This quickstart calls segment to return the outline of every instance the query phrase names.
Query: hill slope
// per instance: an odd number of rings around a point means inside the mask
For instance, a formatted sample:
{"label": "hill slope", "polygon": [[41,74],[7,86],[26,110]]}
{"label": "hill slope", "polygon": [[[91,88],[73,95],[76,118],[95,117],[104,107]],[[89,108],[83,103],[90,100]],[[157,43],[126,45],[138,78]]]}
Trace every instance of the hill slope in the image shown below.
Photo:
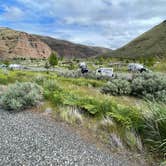
{"label": "hill slope", "polygon": [[7,28],[0,27],[0,58],[3,59],[13,58],[17,57],[32,58],[46,58],[50,55],[52,51],[57,51],[60,56],[69,57],[67,58],[75,57],[79,58],[95,56],[103,54],[110,51],[109,49],[102,48],[98,47],[94,47],[86,46],[78,44],[75,44],[67,41],[55,39],[50,37],[46,37],[42,36],[29,34],[24,32],[17,31]]}
{"label": "hill slope", "polygon": [[131,58],[144,57],[153,57],[162,58],[166,58],[166,21],[165,21],[160,24],[156,26],[150,30],[144,33],[140,36],[132,41],[126,45],[118,49],[113,52],[112,56],[125,57]]}
{"label": "hill slope", "polygon": [[51,49],[43,42],[36,37],[27,33],[23,32],[16,31],[8,28],[0,28],[0,57],[1,59],[5,59],[18,57],[22,57],[29,58],[27,57],[38,58],[42,58],[47,57],[50,55],[51,51]]}
{"label": "hill slope", "polygon": [[89,57],[96,56],[110,52],[111,52],[111,50],[106,48],[98,47],[87,46],[79,44],[76,44],[68,41],[56,39],[51,37],[43,36],[36,35],[39,39],[45,43],[53,50],[58,52],[60,56],[69,57],[67,58],[76,57],[85,58]]}

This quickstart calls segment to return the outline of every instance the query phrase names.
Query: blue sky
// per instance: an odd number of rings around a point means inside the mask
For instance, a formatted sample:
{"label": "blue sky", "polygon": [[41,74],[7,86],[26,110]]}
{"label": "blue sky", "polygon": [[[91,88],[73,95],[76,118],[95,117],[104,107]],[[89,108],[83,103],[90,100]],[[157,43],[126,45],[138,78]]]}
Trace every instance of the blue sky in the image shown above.
{"label": "blue sky", "polygon": [[40,34],[57,38],[68,40],[74,42],[88,45],[101,46],[110,48],[115,49],[120,47],[127,43],[134,38],[166,19],[165,17],[166,11],[166,0],[97,0],[0,0],[0,26],[5,27],[9,27],[14,29],[36,34]]}

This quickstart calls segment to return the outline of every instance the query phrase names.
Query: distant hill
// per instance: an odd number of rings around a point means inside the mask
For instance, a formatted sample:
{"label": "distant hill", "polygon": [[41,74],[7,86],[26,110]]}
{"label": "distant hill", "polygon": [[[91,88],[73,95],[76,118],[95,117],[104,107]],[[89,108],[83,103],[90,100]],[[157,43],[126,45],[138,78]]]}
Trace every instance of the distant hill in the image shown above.
{"label": "distant hill", "polygon": [[51,52],[51,50],[49,46],[40,40],[36,37],[27,33],[23,32],[16,31],[8,28],[0,28],[0,58],[2,59],[6,59],[19,57],[30,58],[28,57],[37,58],[45,58],[49,56]]}
{"label": "distant hill", "polygon": [[143,57],[153,57],[162,58],[166,58],[166,20],[160,24],[156,26],[150,30],[144,33],[140,36],[135,39],[126,45],[112,52],[114,53],[111,54],[106,54],[109,55],[120,57],[134,58]]}
{"label": "distant hill", "polygon": [[97,47],[87,46],[79,44],[76,44],[68,41],[56,39],[51,37],[43,36],[36,35],[37,39],[38,38],[45,43],[53,50],[58,52],[60,56],[68,57],[69,58],[74,57],[85,58],[89,57],[98,56],[106,53],[111,52],[111,49],[109,49],[101,47]]}
{"label": "distant hill", "polygon": [[27,33],[18,31],[7,28],[1,27],[0,30],[0,58],[3,59],[13,58],[17,57],[32,58],[46,58],[50,55],[52,51],[55,51],[61,56],[69,58],[75,58],[73,57],[80,58],[84,58],[101,55],[102,54],[110,52],[111,50],[105,48],[86,46],[78,44],[76,44],[66,41],[43,36],[29,34]]}

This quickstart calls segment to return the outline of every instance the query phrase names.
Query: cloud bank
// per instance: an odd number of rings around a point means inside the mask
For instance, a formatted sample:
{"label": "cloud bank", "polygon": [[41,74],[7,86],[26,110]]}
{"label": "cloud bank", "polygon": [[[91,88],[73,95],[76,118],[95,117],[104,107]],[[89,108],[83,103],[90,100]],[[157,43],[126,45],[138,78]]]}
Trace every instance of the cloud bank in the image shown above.
{"label": "cloud bank", "polygon": [[114,49],[118,48],[122,46],[131,40],[147,30],[163,21],[165,18],[166,4],[165,0],[120,0],[46,0],[9,0],[6,2],[2,2],[2,5],[0,5],[0,18],[1,26],[7,26],[32,33],[35,33],[45,35],[49,35],[58,38],[69,40],[78,43],[90,45],[108,47]]}

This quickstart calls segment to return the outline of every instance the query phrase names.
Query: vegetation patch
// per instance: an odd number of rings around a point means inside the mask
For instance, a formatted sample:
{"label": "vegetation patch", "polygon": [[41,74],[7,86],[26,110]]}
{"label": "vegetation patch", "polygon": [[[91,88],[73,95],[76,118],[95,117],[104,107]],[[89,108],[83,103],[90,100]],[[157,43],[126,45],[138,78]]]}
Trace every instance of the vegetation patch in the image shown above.
{"label": "vegetation patch", "polygon": [[131,81],[132,95],[134,95],[143,98],[148,98],[146,99],[157,101],[166,102],[166,77],[163,75],[149,73],[146,73],[142,74],[141,76],[141,74],[134,76],[132,82]]}
{"label": "vegetation patch", "polygon": [[11,110],[23,110],[23,109],[31,107],[36,105],[42,98],[42,88],[36,84],[34,83],[29,82],[21,83],[17,82],[14,84],[9,85],[6,91],[1,95],[0,100],[0,104],[4,109]]}
{"label": "vegetation patch", "polygon": [[106,94],[109,93],[113,95],[130,95],[131,93],[131,86],[129,82],[129,81],[122,79],[116,79],[112,80],[111,82],[109,82],[102,87],[101,91]]}
{"label": "vegetation patch", "polygon": [[144,123],[140,132],[143,138],[144,143],[146,143],[152,152],[163,154],[164,157],[166,154],[166,117],[166,107],[162,105],[149,103],[149,112],[147,112],[144,116]]}
{"label": "vegetation patch", "polygon": [[[96,124],[103,132],[106,131],[113,141],[117,140],[117,144],[121,145],[121,143],[132,149],[142,150],[142,142],[149,150],[159,154],[162,158],[165,154],[166,145],[165,141],[166,135],[165,136],[166,131],[165,127],[166,123],[166,108],[164,104],[160,104],[152,103],[148,104],[144,101],[144,107],[136,107],[135,104],[127,103],[132,101],[130,96],[128,101],[124,103],[122,102],[124,95],[135,96],[142,98],[151,99],[164,102],[165,96],[156,97],[160,92],[165,90],[165,77],[161,75],[151,74],[135,74],[131,80],[119,79],[112,80],[108,83],[103,80],[99,80],[83,78],[67,78],[58,76],[53,73],[48,74],[44,73],[40,73],[19,71],[9,71],[6,73],[0,72],[5,78],[3,84],[9,84],[7,89],[1,94],[0,103],[3,108],[10,110],[21,110],[35,105],[42,99],[42,88],[45,99],[52,103],[55,107],[59,109],[58,113],[61,118],[70,123],[84,124],[85,117],[88,117],[88,120],[94,120]],[[114,95],[119,97],[115,97],[103,94],[104,93]],[[9,85],[17,80],[21,82]],[[97,89],[102,87],[102,93]],[[147,94],[154,95],[149,98]],[[90,123],[88,124],[93,126],[94,125]],[[28,80],[33,82],[26,82]],[[139,100],[134,98],[134,100]]]}
{"label": "vegetation patch", "polygon": [[115,79],[111,81],[102,87],[101,92],[104,93],[114,95],[129,95],[136,96],[142,98],[144,98],[150,100],[158,101],[162,102],[166,102],[166,77],[163,75],[148,73],[144,73],[142,74],[137,74],[133,76],[132,80],[129,81],[121,79]]}

